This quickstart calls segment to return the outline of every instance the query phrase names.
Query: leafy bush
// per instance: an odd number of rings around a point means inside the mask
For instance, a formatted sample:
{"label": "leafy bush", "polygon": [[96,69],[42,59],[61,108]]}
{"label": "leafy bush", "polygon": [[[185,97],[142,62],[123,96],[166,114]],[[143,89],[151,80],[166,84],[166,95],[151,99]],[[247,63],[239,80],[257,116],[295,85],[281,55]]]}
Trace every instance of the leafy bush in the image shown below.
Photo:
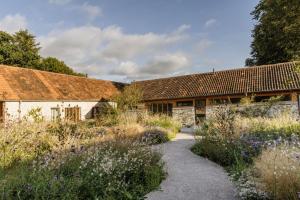
{"label": "leafy bush", "polygon": [[146,142],[146,143],[153,144],[159,144],[164,143],[170,140],[170,139],[166,130],[158,129],[148,129],[143,132],[141,136],[142,136],[142,140]]}
{"label": "leafy bush", "polygon": [[168,116],[164,115],[152,115],[154,116],[149,115],[146,117],[144,117],[144,121],[143,122],[146,126],[153,127],[159,127],[164,129],[167,130],[168,134],[168,138],[170,139],[174,138],[179,131],[181,127],[181,125],[176,121],[172,118]]}
{"label": "leafy bush", "polygon": [[107,126],[109,127],[117,125],[119,122],[119,117],[118,119],[119,113],[119,111],[115,108],[109,104],[103,104],[101,107],[101,112],[97,114],[96,119],[96,125],[99,126]]}

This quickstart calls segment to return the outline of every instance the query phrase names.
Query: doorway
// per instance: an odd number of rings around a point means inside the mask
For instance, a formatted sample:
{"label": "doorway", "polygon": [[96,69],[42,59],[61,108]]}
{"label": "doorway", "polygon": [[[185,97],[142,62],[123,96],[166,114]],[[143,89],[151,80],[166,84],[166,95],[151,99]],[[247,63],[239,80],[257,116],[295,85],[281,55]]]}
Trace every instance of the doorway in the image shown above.
{"label": "doorway", "polygon": [[195,117],[196,125],[198,125],[205,120],[206,116],[206,99],[196,99],[195,102]]}

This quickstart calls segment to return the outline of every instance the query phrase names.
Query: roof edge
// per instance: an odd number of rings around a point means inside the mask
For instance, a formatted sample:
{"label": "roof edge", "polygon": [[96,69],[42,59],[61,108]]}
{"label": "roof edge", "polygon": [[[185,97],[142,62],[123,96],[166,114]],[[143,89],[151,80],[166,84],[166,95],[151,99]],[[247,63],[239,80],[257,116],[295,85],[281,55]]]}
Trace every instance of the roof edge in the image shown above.
{"label": "roof edge", "polygon": [[131,83],[138,83],[152,81],[162,80],[174,78],[179,78],[189,76],[197,75],[202,74],[200,75],[209,74],[213,74],[223,72],[231,71],[248,70],[255,68],[259,68],[270,67],[281,65],[292,64],[300,63],[300,61],[289,61],[291,62],[286,62],[273,64],[269,64],[253,66],[247,66],[234,68],[230,69],[220,70],[212,72],[194,73],[183,75],[173,76],[160,78],[148,79],[139,81],[135,81]]}

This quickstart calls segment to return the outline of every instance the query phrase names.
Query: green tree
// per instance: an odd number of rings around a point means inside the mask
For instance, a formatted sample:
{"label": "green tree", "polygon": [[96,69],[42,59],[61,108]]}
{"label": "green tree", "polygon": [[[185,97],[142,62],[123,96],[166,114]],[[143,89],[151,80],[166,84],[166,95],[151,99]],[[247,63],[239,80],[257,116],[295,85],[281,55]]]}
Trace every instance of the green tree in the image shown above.
{"label": "green tree", "polygon": [[38,67],[38,69],[42,70],[47,71],[53,72],[66,74],[73,75],[84,76],[84,74],[82,74],[74,72],[74,70],[67,66],[64,62],[57,59],[57,58],[52,57],[49,57],[42,59],[41,63]]}
{"label": "green tree", "polygon": [[0,64],[12,65],[20,67],[37,69],[41,70],[73,75],[81,76],[85,76],[84,74],[78,73],[66,65],[64,62],[52,57],[42,58],[39,53],[40,49],[40,44],[36,40],[34,35],[30,34],[28,30],[20,30],[14,34],[10,34],[0,30]]}
{"label": "green tree", "polygon": [[251,53],[252,58],[246,60],[246,65],[252,65],[271,64],[275,63],[291,61],[296,60],[300,58],[300,0],[260,0],[259,4],[255,8],[251,14],[253,15],[253,19],[257,20],[257,23],[252,31],[253,41],[251,45],[252,50]]}
{"label": "green tree", "polygon": [[14,37],[6,32],[0,31],[0,62],[1,64],[14,65],[21,55],[19,51],[14,43]]}
{"label": "green tree", "polygon": [[18,53],[19,51],[19,56],[17,60],[16,59],[14,65],[16,65],[22,67],[35,68],[38,66],[40,59],[39,51],[40,49],[39,43],[36,42],[35,37],[35,36],[29,33],[28,30],[20,30],[13,35],[14,41],[14,45],[16,46]]}
{"label": "green tree", "polygon": [[143,96],[143,91],[141,87],[135,83],[132,83],[132,84],[125,86],[124,90],[118,95],[114,97],[114,101],[116,102],[119,109],[123,111],[136,109],[138,105],[141,101]]}

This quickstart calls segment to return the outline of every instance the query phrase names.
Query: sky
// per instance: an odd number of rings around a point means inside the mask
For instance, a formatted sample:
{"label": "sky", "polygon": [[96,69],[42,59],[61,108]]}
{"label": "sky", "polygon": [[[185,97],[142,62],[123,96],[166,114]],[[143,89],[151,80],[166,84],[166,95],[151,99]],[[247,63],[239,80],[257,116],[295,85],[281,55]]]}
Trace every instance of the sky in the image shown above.
{"label": "sky", "polygon": [[195,73],[208,72],[214,70],[221,70],[239,67],[243,67],[245,59],[250,56],[251,32],[255,23],[250,14],[259,0],[135,0],[8,0],[0,0],[0,29],[12,33],[22,29],[27,29],[35,36],[41,47],[41,55],[45,57],[50,56],[56,57],[62,60],[76,71],[85,73],[94,78],[126,82]]}

